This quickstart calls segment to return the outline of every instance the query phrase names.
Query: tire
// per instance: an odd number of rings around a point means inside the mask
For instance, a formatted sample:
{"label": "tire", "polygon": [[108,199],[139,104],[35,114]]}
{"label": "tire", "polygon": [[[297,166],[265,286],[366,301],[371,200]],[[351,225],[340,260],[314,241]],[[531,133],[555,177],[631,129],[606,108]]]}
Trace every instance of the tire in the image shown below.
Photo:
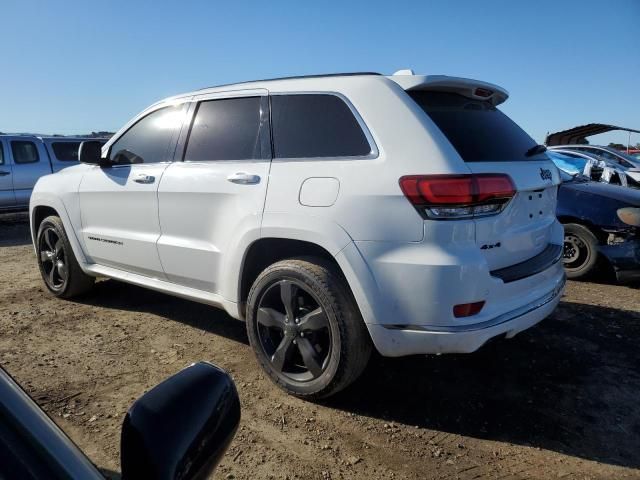
{"label": "tire", "polygon": [[42,221],[38,229],[36,240],[36,251],[39,269],[46,286],[51,293],[60,298],[71,298],[87,292],[94,286],[95,278],[85,274],[80,267],[76,259],[61,220],[58,216],[49,216]]}
{"label": "tire", "polygon": [[598,240],[592,232],[584,226],[577,224],[565,224],[563,262],[568,279],[578,279],[586,277],[594,271],[598,258]]}
{"label": "tire", "polygon": [[339,271],[333,265],[316,258],[300,258],[280,261],[271,265],[258,276],[249,293],[247,304],[247,330],[250,343],[262,368],[277,385],[289,394],[308,399],[321,399],[336,394],[356,380],[366,367],[372,350],[372,344],[367,330],[349,287]]}

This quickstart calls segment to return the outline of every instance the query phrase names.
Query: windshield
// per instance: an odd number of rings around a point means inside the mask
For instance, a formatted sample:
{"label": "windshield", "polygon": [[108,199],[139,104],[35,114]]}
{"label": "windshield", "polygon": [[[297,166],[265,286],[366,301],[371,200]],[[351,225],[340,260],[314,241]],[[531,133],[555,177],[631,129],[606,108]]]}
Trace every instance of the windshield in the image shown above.
{"label": "windshield", "polygon": [[471,99],[458,94],[432,91],[408,91],[409,95],[429,116],[450,142],[465,162],[492,162],[545,160],[549,158],[542,152],[528,156],[525,154],[538,144],[513,121],[489,102]]}

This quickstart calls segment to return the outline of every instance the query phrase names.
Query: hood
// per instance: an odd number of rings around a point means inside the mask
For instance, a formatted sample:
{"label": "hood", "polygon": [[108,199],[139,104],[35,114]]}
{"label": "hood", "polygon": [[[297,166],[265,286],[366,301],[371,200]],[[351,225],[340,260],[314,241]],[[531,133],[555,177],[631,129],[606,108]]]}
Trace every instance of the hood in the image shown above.
{"label": "hood", "polygon": [[561,188],[577,191],[593,195],[602,196],[626,203],[632,206],[640,206],[640,190],[598,182],[588,181],[590,182],[568,182],[562,183]]}

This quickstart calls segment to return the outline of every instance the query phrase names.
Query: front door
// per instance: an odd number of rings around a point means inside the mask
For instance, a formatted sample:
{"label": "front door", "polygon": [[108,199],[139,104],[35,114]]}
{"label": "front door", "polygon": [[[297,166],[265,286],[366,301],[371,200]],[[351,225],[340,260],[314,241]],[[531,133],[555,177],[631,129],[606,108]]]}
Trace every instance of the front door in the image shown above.
{"label": "front door", "polygon": [[183,119],[183,105],[172,107],[163,107],[143,116],[113,142],[108,144],[108,156],[112,166],[106,167],[94,166],[84,175],[79,189],[83,239],[89,258],[95,263],[155,278],[165,279],[156,246],[160,233],[158,213],[157,188],[165,171],[172,161],[176,138]]}
{"label": "front door", "polygon": [[10,209],[15,207],[15,198],[13,188],[12,173],[12,169],[9,163],[8,155],[5,154],[6,147],[3,141],[0,138],[0,210]]}
{"label": "front door", "polygon": [[265,89],[240,92],[195,97],[190,131],[183,132],[176,153],[183,161],[176,161],[168,167],[161,181],[158,193],[162,236],[158,242],[158,250],[168,281],[213,293],[220,293],[220,278],[223,266],[222,262],[248,232],[257,232],[260,227],[266,192],[271,158],[268,119],[268,93]]}

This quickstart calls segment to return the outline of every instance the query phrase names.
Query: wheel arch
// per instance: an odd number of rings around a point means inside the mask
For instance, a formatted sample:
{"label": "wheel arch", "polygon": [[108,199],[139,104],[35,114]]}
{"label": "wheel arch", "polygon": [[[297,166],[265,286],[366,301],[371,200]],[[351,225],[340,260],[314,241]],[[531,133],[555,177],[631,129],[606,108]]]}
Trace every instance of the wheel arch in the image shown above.
{"label": "wheel arch", "polygon": [[239,276],[238,293],[238,299],[241,306],[242,315],[244,316],[245,304],[252,285],[260,273],[270,265],[278,261],[291,258],[310,257],[322,259],[335,267],[340,274],[344,277],[343,271],[335,257],[324,247],[316,243],[298,239],[274,237],[266,237],[255,240],[246,250],[242,263]]}
{"label": "wheel arch", "polygon": [[568,215],[558,216],[558,220],[562,225],[571,224],[577,224],[582,226],[588,229],[595,235],[598,240],[600,244],[606,243],[607,235],[601,228],[590,221],[586,219],[572,216]]}
{"label": "wheel arch", "polygon": [[69,214],[62,201],[56,197],[48,195],[33,193],[30,205],[30,223],[32,238],[32,243],[36,248],[36,237],[40,223],[49,215],[56,215],[61,219],[74,254],[80,266],[83,271],[87,261],[83,249],[78,239],[77,234],[70,219]]}

